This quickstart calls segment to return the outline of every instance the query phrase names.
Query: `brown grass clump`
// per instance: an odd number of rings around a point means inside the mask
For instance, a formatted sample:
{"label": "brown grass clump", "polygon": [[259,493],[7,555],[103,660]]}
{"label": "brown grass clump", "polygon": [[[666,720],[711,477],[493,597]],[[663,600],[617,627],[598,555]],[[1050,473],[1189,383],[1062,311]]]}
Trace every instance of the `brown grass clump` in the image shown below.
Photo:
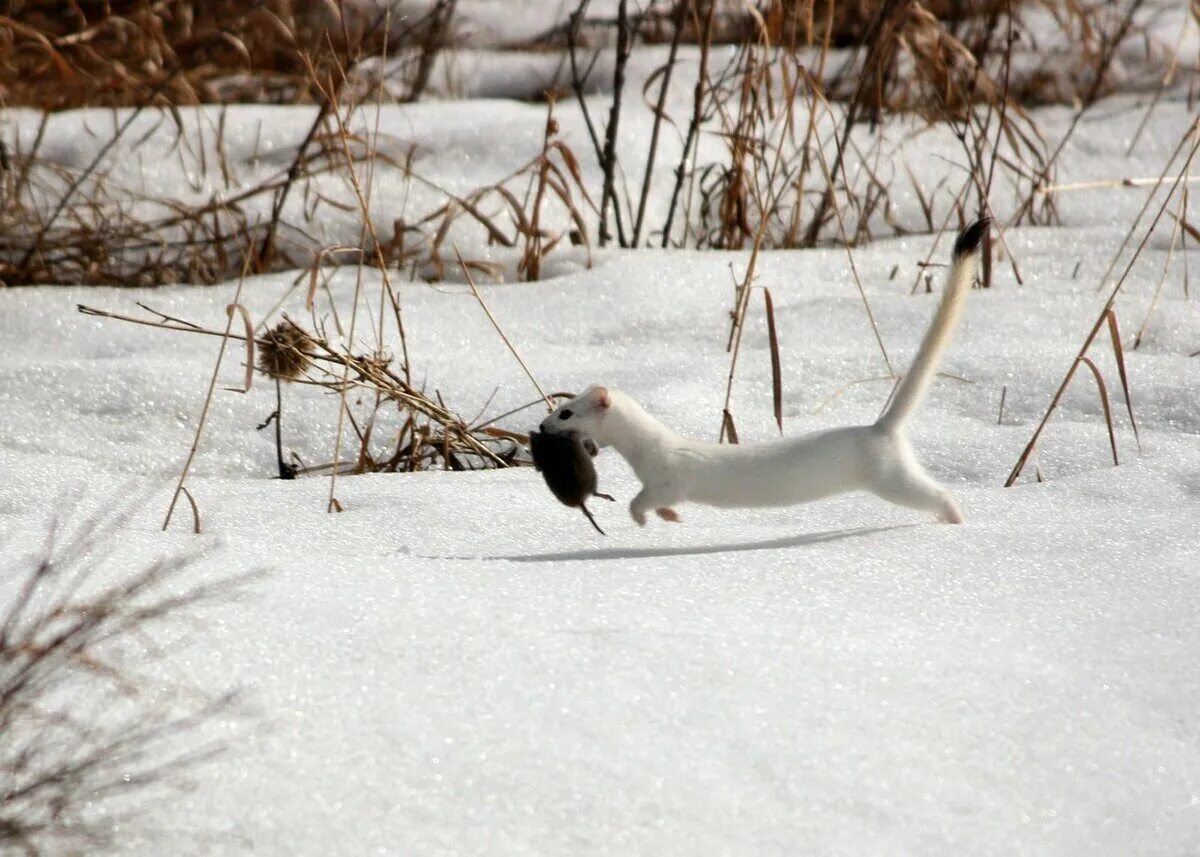
{"label": "brown grass clump", "polygon": [[319,101],[306,59],[312,60],[321,77],[337,73],[367,57],[408,53],[400,73],[404,101],[422,97],[435,57],[453,35],[454,0],[392,0],[387,8],[373,9],[367,4],[328,0],[75,0],[69,4],[52,0],[0,1],[0,103],[54,110],[82,106],[137,106],[153,91],[160,105],[242,102],[297,103]]}
{"label": "brown grass clump", "polygon": [[292,381],[302,376],[312,366],[312,353],[314,345],[311,336],[304,330],[293,322],[286,320],[268,329],[259,340],[259,352],[258,369],[270,377],[286,381]]}
{"label": "brown grass clump", "polygon": [[51,0],[7,3],[0,10],[0,99],[11,105],[59,109],[78,106],[122,106],[139,104],[149,91],[159,88],[162,103],[187,104],[225,100],[239,93],[231,80],[235,75],[254,75],[257,81],[246,80],[243,92],[267,100],[287,101],[304,100],[308,94],[300,52],[320,55],[328,42],[344,54],[354,49],[371,24],[353,3],[340,10],[332,4],[302,0],[267,0],[248,4],[239,0],[77,0],[68,4]]}
{"label": "brown grass clump", "polygon": [[[986,16],[1003,14],[1029,0],[927,0],[923,3],[897,3],[892,0],[771,0],[763,4],[763,20],[771,42],[791,48],[819,44],[826,40],[834,47],[849,47],[867,44],[872,24],[880,16],[889,17],[917,6],[937,19],[951,25]],[[744,36],[753,35],[743,31]]]}
{"label": "brown grass clump", "polygon": [[872,117],[877,118],[885,109],[894,112],[916,112],[936,121],[952,116],[960,119],[974,104],[997,105],[1002,100],[1001,85],[984,72],[976,55],[946,27],[946,23],[921,3],[898,3],[896,13],[880,22],[875,43],[869,53],[862,72],[867,81],[859,86],[859,98]]}
{"label": "brown grass clump", "polygon": [[[764,0],[753,7],[716,0],[680,0],[671,4],[656,4],[642,16],[619,15],[610,130],[622,98],[621,53],[653,17],[659,41],[670,35],[668,62],[648,79],[642,98],[655,112],[650,152],[640,176],[640,193],[613,184],[610,177],[635,175],[635,168],[593,133],[593,147],[606,180],[601,211],[638,210],[631,236],[616,217],[616,241],[622,246],[638,246],[645,236],[663,246],[727,249],[808,247],[835,241],[857,244],[883,233],[902,233],[914,229],[893,210],[893,199],[907,171],[931,233],[946,227],[937,221],[950,203],[961,219],[968,195],[977,196],[976,207],[985,211],[994,175],[1033,200],[1036,177],[1051,174],[1044,143],[1034,123],[1009,96],[1009,66],[1013,17],[1024,3],[920,3],[915,0],[878,0],[853,3]],[[947,126],[963,144],[969,169],[964,176],[949,176],[955,187],[921,188],[898,156],[902,143],[888,134],[864,135],[855,129],[905,112],[928,127]],[[682,129],[683,151],[673,165],[674,186],[664,221],[642,225],[645,203],[655,167],[655,144],[661,124]],[[690,117],[668,115],[664,109],[678,44],[695,40],[700,49]],[[728,17],[741,15],[748,23],[732,59],[709,59],[715,45],[728,36]],[[568,35],[576,93],[586,93],[586,56],[579,56],[579,21]],[[1042,197],[1021,212],[1030,222],[1050,222],[1054,210]],[[701,139],[721,141],[725,158],[702,154]],[[838,51],[839,38],[852,42],[850,49]],[[607,238],[602,218],[599,240]]]}

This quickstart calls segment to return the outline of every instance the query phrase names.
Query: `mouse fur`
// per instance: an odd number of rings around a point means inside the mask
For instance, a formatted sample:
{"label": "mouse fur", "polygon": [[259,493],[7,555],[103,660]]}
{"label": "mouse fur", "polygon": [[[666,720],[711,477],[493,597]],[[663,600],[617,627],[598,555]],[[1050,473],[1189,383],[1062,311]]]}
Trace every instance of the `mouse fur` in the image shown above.
{"label": "mouse fur", "polygon": [[550,434],[536,431],[530,432],[530,450],[535,466],[556,498],[566,506],[580,508],[598,532],[605,534],[586,506],[586,501],[594,496],[613,501],[614,497],[597,491],[597,476],[592,459],[599,450],[594,442],[577,431]]}

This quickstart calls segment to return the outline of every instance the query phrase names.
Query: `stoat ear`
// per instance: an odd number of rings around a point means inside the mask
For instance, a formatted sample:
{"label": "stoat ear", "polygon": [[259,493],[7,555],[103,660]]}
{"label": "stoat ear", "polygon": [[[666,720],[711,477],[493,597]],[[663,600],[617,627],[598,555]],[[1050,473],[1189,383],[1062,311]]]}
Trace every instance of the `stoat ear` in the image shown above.
{"label": "stoat ear", "polygon": [[611,406],[611,399],[608,389],[599,385],[593,391],[596,407],[602,410]]}

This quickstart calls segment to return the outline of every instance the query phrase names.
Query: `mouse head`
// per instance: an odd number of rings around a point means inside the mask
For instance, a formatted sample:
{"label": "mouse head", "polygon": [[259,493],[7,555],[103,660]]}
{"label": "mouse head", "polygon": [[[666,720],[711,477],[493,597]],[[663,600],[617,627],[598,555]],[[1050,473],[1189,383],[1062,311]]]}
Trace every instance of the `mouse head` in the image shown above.
{"label": "mouse head", "polygon": [[576,431],[585,438],[585,446],[589,440],[600,446],[608,445],[605,424],[612,405],[612,396],[607,388],[600,386],[591,386],[583,393],[556,408],[540,425],[541,431],[551,434],[560,434],[572,431]]}

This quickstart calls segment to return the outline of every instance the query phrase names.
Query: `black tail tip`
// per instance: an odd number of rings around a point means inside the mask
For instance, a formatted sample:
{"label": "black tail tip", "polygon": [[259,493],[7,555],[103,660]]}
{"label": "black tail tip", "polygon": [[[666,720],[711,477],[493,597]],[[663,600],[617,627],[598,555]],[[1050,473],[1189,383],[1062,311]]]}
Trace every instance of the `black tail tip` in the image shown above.
{"label": "black tail tip", "polygon": [[983,216],[962,230],[959,234],[954,247],[953,254],[955,259],[971,254],[977,251],[982,241],[984,235],[991,221],[991,217]]}

